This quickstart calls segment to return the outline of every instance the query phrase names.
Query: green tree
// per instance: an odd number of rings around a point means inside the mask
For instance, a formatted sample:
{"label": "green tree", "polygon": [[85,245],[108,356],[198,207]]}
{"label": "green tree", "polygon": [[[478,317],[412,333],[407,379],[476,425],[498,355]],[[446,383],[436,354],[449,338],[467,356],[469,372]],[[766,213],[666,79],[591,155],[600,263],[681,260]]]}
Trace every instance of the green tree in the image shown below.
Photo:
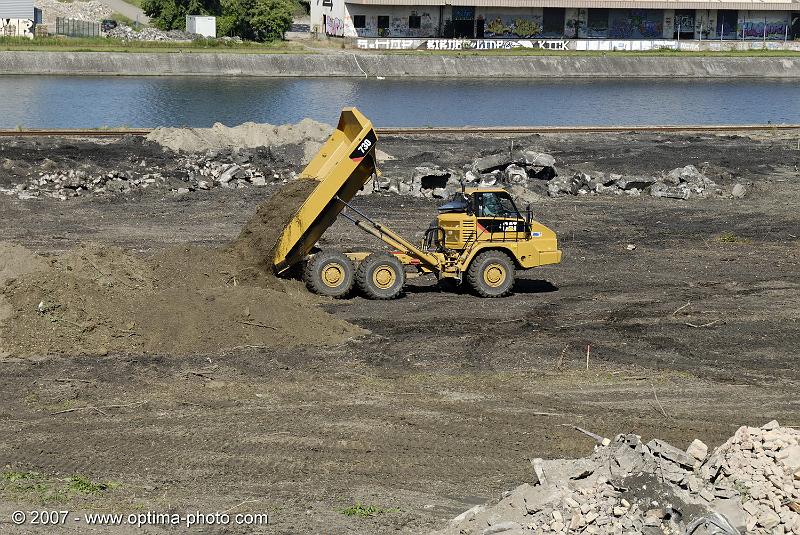
{"label": "green tree", "polygon": [[143,0],[142,4],[142,8],[146,14],[150,17],[153,25],[163,30],[179,29],[181,30],[185,29],[185,19],[186,15],[215,15],[219,13],[219,4],[217,0]]}
{"label": "green tree", "polygon": [[256,0],[250,19],[250,25],[256,33],[259,40],[272,41],[282,39],[285,33],[291,26],[293,18],[294,5],[287,0]]}
{"label": "green tree", "polygon": [[151,17],[153,25],[163,30],[178,29],[185,29],[185,15],[213,15],[217,17],[217,35],[237,36],[244,39],[269,41],[281,39],[292,23],[293,13],[298,6],[296,2],[289,0],[143,0],[143,8],[146,14]]}

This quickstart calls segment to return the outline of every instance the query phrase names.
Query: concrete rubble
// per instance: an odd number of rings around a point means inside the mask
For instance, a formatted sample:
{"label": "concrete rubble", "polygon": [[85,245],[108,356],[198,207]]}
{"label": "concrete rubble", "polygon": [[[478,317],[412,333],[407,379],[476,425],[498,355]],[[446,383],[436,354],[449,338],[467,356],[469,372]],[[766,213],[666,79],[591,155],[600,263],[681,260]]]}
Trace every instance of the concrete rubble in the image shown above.
{"label": "concrete rubble", "polygon": [[16,196],[22,200],[41,198],[55,198],[61,200],[88,195],[105,196],[143,191],[148,189],[182,194],[200,190],[209,190],[217,188],[234,189],[252,187],[260,187],[283,182],[294,177],[294,172],[282,166],[267,168],[263,164],[252,162],[252,152],[247,150],[221,150],[198,155],[176,157],[176,168],[169,170],[151,170],[144,160],[123,171],[71,169],[67,170],[50,169],[51,165],[45,165],[46,170],[10,188],[0,188],[0,194]]}
{"label": "concrete rubble", "polygon": [[568,460],[532,459],[531,480],[504,495],[497,503],[477,506],[455,517],[437,535],[544,534],[638,534],[735,535],[747,533],[761,534],[800,535],[800,430],[784,427],[773,421],[761,427],[740,427],[730,439],[710,453],[707,446],[697,439],[684,451],[656,438],[646,443],[636,434],[620,434],[612,440],[600,438],[594,452],[589,458]]}
{"label": "concrete rubble", "polygon": [[364,193],[383,192],[438,199],[448,198],[461,189],[462,183],[466,187],[505,187],[518,186],[534,190],[532,195],[538,198],[534,187],[537,182],[543,184],[557,175],[554,156],[531,149],[518,149],[506,152],[480,157],[461,171],[442,168],[433,163],[425,163],[414,168],[409,175],[392,177],[381,177],[366,187]]}
{"label": "concrete rubble", "polygon": [[[145,137],[145,145],[175,153],[174,165],[160,167],[151,165],[143,159],[121,169],[88,168],[81,166],[65,169],[46,159],[39,167],[20,171],[26,164],[9,160],[0,161],[0,168],[17,177],[10,187],[0,187],[0,194],[13,195],[22,200],[49,197],[63,200],[88,194],[109,195],[130,193],[148,189],[169,191],[181,194],[218,188],[232,189],[263,186],[293,178],[314,155],[329,135],[331,126],[305,118],[297,124],[279,125],[247,123],[231,127],[218,123],[209,128],[156,128]],[[543,196],[555,197],[585,195],[649,196],[678,199],[700,198],[724,194],[721,188],[693,165],[676,168],[658,177],[586,171],[558,173],[554,156],[531,148],[519,148],[482,156],[459,169],[423,162],[408,170],[389,165],[389,170],[369,181],[359,194],[381,193],[413,196],[440,200],[449,198],[463,187],[502,187],[511,192],[521,206],[540,201]],[[743,184],[735,184],[727,195],[738,200],[749,192]],[[378,150],[379,166],[395,158]]]}
{"label": "concrete rubble", "polygon": [[[634,176],[626,176],[615,174],[577,172],[570,176],[556,177],[548,183],[548,192],[549,196],[595,194],[636,196],[648,193],[653,197],[683,199],[694,197],[704,198],[710,195],[723,193],[716,183],[707,177],[692,164],[681,168],[676,168],[660,177]],[[736,197],[743,196],[742,188],[736,190]]]}
{"label": "concrete rubble", "polygon": [[115,38],[127,41],[164,41],[187,42],[195,40],[204,36],[180,30],[174,30],[164,31],[154,27],[144,26],[138,29],[134,29],[124,24],[121,24],[116,27],[106,32],[105,35],[111,38]]}
{"label": "concrete rubble", "polygon": [[43,23],[49,25],[51,32],[55,33],[56,18],[66,18],[87,21],[96,21],[98,22],[111,16],[112,10],[109,6],[97,0],[82,1],[78,0],[67,2],[56,0],[34,0],[34,6],[42,10]]}

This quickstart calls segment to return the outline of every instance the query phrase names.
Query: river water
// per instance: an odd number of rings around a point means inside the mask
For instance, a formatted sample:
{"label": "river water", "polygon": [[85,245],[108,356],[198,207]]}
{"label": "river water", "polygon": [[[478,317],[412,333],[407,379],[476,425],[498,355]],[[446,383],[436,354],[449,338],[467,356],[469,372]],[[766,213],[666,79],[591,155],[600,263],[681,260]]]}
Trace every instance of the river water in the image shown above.
{"label": "river water", "polygon": [[766,80],[683,80],[679,79],[583,80],[478,79],[474,80],[300,78],[174,77],[0,76],[0,128],[72,128],[110,126],[150,127],[162,125],[208,126],[218,121],[232,126],[246,121],[278,123],[295,122],[305,117],[334,123],[342,106],[358,106],[378,126],[592,125],[800,123],[800,88],[796,81]]}

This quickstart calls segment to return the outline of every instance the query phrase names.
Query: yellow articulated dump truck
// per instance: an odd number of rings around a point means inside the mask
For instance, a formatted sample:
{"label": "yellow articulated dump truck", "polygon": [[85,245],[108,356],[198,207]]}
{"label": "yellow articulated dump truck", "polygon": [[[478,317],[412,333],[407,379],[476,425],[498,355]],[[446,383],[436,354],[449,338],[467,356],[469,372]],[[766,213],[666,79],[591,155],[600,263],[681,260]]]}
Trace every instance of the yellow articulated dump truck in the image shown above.
{"label": "yellow articulated dump truck", "polygon": [[[501,188],[464,188],[438,209],[439,213],[420,244],[414,244],[349,204],[357,192],[378,172],[375,157],[377,137],[370,121],[355,108],[345,108],[342,113],[337,128],[298,178],[316,180],[318,184],[297,211],[278,239],[274,257],[274,267],[279,274],[302,262],[304,282],[312,292],[333,297],[345,297],[356,284],[365,296],[375,299],[392,299],[400,294],[408,277],[433,273],[439,278],[467,284],[481,297],[503,297],[512,291],[516,270],[560,263],[561,256],[555,232],[531,219],[529,208],[524,216],[517,208],[508,192]],[[386,244],[393,250],[384,252],[345,252],[317,249],[317,241],[340,215]]]}

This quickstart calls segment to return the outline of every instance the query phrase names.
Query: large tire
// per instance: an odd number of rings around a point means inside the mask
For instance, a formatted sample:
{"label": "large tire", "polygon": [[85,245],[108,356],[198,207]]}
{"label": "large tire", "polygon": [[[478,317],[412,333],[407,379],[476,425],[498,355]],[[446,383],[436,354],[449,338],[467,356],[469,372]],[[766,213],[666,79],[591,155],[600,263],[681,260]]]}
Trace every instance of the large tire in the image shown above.
{"label": "large tire", "polygon": [[308,289],[317,294],[337,298],[345,297],[353,287],[355,269],[352,261],[343,253],[336,251],[322,251],[317,253],[307,261],[303,274],[303,279]]}
{"label": "large tire", "polygon": [[471,263],[466,273],[468,283],[479,296],[488,298],[503,297],[510,293],[514,284],[515,276],[515,266],[512,260],[506,253],[495,250],[490,250],[478,254]]}
{"label": "large tire", "polygon": [[385,300],[396,298],[402,291],[405,281],[405,273],[403,264],[393,255],[386,253],[373,253],[364,259],[359,266],[356,275],[356,282],[360,290],[370,299]]}

